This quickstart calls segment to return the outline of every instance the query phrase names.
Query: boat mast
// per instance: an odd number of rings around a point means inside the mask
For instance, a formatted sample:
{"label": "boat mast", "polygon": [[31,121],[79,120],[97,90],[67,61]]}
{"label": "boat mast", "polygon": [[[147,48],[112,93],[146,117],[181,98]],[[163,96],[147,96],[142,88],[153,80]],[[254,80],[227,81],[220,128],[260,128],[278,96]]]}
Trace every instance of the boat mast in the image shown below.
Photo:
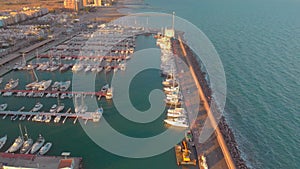
{"label": "boat mast", "polygon": [[22,53],[22,57],[23,61],[22,59],[22,65],[26,65],[25,53]]}
{"label": "boat mast", "polygon": [[175,12],[173,12],[173,14],[172,18],[173,16],[172,21],[172,28],[174,32],[174,28],[175,18]]}
{"label": "boat mast", "polygon": [[22,131],[21,124],[19,124],[19,127],[21,135],[22,140],[24,140],[23,132]]}
{"label": "boat mast", "polygon": [[24,126],[25,134],[26,139],[28,139],[28,135],[26,126]]}

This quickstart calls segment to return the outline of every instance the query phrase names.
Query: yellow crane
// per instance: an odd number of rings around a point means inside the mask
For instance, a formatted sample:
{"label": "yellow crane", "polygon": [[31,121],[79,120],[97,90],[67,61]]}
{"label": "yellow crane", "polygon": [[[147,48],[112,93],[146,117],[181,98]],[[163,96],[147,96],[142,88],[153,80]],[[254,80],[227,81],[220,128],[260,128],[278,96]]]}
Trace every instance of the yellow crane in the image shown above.
{"label": "yellow crane", "polygon": [[185,162],[190,162],[191,160],[189,156],[189,151],[187,147],[186,141],[184,141],[182,142],[184,147],[182,155],[184,163]]}

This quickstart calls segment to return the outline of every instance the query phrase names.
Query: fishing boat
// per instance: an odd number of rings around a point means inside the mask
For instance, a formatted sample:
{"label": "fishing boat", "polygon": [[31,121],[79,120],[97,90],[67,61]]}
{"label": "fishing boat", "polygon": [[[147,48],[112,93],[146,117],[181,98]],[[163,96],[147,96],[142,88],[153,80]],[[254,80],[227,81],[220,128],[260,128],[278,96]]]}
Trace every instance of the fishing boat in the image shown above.
{"label": "fishing boat", "polygon": [[103,108],[101,107],[99,108],[92,114],[93,122],[99,122],[102,116],[103,112]]}
{"label": "fishing boat", "polygon": [[40,150],[38,154],[40,155],[44,155],[45,154],[49,151],[52,146],[52,143],[51,142],[47,142]]}
{"label": "fishing boat", "polygon": [[7,140],[7,135],[3,136],[5,137],[0,138],[0,149],[4,146]]}
{"label": "fishing boat", "polygon": [[24,142],[23,138],[20,136],[17,138],[16,138],[14,142],[11,146],[7,151],[9,153],[13,153],[20,149]]}
{"label": "fishing boat", "polygon": [[0,111],[3,111],[7,108],[8,104],[6,103],[2,104],[0,106]]}
{"label": "fishing boat", "polygon": [[44,105],[39,102],[37,102],[34,107],[33,107],[31,111],[34,112],[36,112],[40,110],[43,106]]}
{"label": "fishing boat", "polygon": [[10,90],[16,88],[17,87],[19,83],[19,79],[13,80],[15,79],[10,79],[10,81],[6,84],[4,89],[6,90]]}
{"label": "fishing boat", "polygon": [[41,134],[39,134],[39,136],[37,140],[33,145],[30,151],[30,154],[34,154],[35,153],[42,147],[45,142],[44,136],[43,138]]}

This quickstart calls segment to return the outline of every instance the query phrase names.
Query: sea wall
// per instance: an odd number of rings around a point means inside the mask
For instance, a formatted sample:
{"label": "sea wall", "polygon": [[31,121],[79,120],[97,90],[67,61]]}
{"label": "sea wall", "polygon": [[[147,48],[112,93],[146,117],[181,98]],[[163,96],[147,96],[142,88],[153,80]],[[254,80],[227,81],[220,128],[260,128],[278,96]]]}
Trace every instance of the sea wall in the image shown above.
{"label": "sea wall", "polygon": [[[218,126],[222,134],[230,153],[233,160],[237,168],[242,169],[248,169],[244,160],[245,159],[242,159],[240,151],[239,151],[237,143],[236,143],[234,135],[230,128],[226,122],[225,117],[224,119],[223,115],[218,124]],[[207,81],[206,82],[207,76],[206,78],[205,68],[201,65],[203,65],[199,59],[190,48],[186,45],[184,45],[184,46],[186,50],[187,56],[191,62],[192,66],[196,75],[197,79],[201,85],[202,89],[207,100],[209,104],[210,104],[212,97],[212,92]]]}

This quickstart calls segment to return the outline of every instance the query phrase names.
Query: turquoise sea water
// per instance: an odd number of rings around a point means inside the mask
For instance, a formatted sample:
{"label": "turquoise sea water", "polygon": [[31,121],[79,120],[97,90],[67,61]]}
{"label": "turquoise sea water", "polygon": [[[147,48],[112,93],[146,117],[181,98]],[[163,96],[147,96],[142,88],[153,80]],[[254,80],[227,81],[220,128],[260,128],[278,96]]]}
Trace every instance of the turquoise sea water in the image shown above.
{"label": "turquoise sea water", "polygon": [[300,1],[296,0],[229,0],[225,1],[215,0],[187,0],[183,1],[175,0],[171,1],[165,0],[145,0],[151,9],[142,9],[152,11],[160,11],[170,13],[175,10],[177,16],[184,18],[193,23],[205,33],[214,44],[219,54],[224,66],[227,80],[227,88],[228,92],[225,113],[226,118],[233,130],[237,139],[240,148],[249,166],[262,169],[285,168],[291,169],[299,168],[300,164],[299,158],[300,146],[300,108],[299,104],[300,98],[300,21],[298,16],[300,16]]}

